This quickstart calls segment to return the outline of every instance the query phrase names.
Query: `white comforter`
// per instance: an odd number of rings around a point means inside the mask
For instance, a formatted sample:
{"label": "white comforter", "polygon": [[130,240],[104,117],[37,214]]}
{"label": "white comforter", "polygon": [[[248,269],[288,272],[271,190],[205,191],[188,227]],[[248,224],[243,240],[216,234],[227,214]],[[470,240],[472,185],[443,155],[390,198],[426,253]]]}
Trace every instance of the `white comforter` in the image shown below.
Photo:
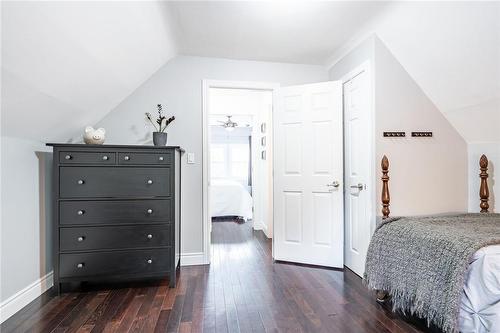
{"label": "white comforter", "polygon": [[252,198],[246,189],[238,182],[227,180],[212,180],[210,186],[210,207],[211,211],[210,213],[212,217],[225,216],[236,216],[241,217],[247,220],[252,218],[252,209],[253,203]]}
{"label": "white comforter", "polygon": [[460,307],[459,322],[460,333],[487,333],[500,332],[500,245],[494,245],[485,247],[476,252],[473,257],[467,275]]}

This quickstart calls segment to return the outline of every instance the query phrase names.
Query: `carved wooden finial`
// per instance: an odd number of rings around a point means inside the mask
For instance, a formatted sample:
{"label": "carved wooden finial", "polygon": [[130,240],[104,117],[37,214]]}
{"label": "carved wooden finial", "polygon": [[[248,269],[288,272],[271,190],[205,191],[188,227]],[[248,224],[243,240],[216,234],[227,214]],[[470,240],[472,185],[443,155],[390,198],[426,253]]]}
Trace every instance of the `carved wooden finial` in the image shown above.
{"label": "carved wooden finial", "polygon": [[389,167],[389,163],[388,159],[386,155],[384,155],[381,162],[382,174],[382,197],[381,195],[382,204],[383,208],[382,209],[383,218],[386,219],[385,218],[389,217],[390,211],[389,207],[390,203],[390,197],[388,183],[389,179],[388,172]]}
{"label": "carved wooden finial", "polygon": [[481,179],[480,188],[479,195],[480,193],[480,203],[481,213],[488,213],[489,206],[488,202],[489,196],[489,191],[487,182],[488,176],[487,169],[488,171],[488,161],[487,157],[483,154],[480,158],[479,164],[480,168],[480,172],[481,171],[479,175]]}

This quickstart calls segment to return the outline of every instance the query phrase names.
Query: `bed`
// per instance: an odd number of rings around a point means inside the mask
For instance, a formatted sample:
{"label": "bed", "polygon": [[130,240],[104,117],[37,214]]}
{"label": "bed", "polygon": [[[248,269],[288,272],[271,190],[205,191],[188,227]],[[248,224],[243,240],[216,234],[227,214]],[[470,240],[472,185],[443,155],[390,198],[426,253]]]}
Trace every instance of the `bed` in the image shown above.
{"label": "bed", "polygon": [[212,218],[217,217],[233,217],[245,220],[252,219],[252,213],[253,201],[250,195],[243,185],[235,181],[229,180],[212,179],[210,186],[210,213]]}
{"label": "bed", "polygon": [[426,319],[428,324],[435,326],[446,332],[478,333],[489,332],[500,332],[500,214],[489,213],[489,193],[487,181],[488,160],[484,154],[480,159],[480,203],[481,213],[452,214],[411,217],[390,217],[389,175],[389,162],[386,156],[382,159],[382,219],[378,224],[371,240],[367,255],[364,282],[369,288],[376,290],[377,299],[382,302],[390,299],[394,311],[398,311]]}

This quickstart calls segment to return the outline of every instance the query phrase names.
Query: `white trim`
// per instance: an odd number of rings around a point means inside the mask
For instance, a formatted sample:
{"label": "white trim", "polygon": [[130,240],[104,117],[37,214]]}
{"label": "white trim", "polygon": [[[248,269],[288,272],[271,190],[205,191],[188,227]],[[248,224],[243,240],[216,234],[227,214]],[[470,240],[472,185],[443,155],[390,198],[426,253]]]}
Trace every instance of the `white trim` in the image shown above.
{"label": "white trim", "polygon": [[261,223],[259,227],[261,228],[259,229],[257,229],[254,227],[255,230],[262,230],[266,237],[268,238],[272,238],[272,235],[270,233],[271,228],[269,228],[266,224],[262,223]]}
{"label": "white trim", "polygon": [[197,252],[195,253],[185,253],[181,254],[181,266],[202,265],[207,264],[205,261],[205,256],[203,252]]}
{"label": "white trim", "polygon": [[253,229],[256,230],[264,230],[265,228],[265,226],[263,222],[261,221],[254,221],[253,224]]}
{"label": "white trim", "polygon": [[275,102],[275,91],[281,87],[279,83],[244,81],[202,80],[202,87],[202,167],[202,211],[203,255],[203,264],[210,264],[211,243],[210,239],[211,225],[211,220],[209,214],[209,196],[208,192],[209,180],[209,160],[208,156],[209,134],[208,117],[209,107],[209,88],[216,88],[242,89],[263,90],[268,90],[273,92],[273,106]]}
{"label": "white trim", "polygon": [[11,296],[0,304],[0,323],[2,323],[27,305],[45,292],[53,286],[53,271],[52,271],[35,281],[23,289]]}

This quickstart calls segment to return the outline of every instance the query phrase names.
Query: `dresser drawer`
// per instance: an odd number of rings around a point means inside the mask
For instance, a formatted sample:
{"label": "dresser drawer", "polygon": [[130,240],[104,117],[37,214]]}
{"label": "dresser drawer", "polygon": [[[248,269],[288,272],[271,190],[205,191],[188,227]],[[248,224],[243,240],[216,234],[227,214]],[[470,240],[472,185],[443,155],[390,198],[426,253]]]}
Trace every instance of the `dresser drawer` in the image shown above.
{"label": "dresser drawer", "polygon": [[60,229],[60,251],[66,251],[102,250],[115,249],[143,248],[169,246],[171,245],[171,224],[165,224],[163,225],[118,226],[84,227],[72,227]]}
{"label": "dresser drawer", "polygon": [[122,251],[85,253],[77,254],[60,254],[59,263],[59,274],[60,278],[77,277],[121,276],[136,275],[146,276],[149,274],[168,272],[171,266],[171,248],[163,248],[165,249]]}
{"label": "dresser drawer", "polygon": [[59,163],[64,164],[109,164],[111,165],[116,163],[116,152],[82,152],[60,151],[59,154]]}
{"label": "dresser drawer", "polygon": [[154,165],[158,165],[173,164],[173,152],[159,153],[124,153],[120,152],[118,156],[118,160],[119,164],[127,165],[128,164],[139,164]]}
{"label": "dresser drawer", "polygon": [[99,198],[110,197],[144,197],[167,196],[171,196],[171,183],[172,179],[171,174],[173,171],[170,166],[160,168],[126,167],[60,167],[60,198],[77,198],[94,197]]}
{"label": "dresser drawer", "polygon": [[62,226],[92,224],[145,224],[158,222],[167,223],[172,222],[172,214],[173,208],[171,199],[150,199],[148,200],[119,200],[83,201],[60,201],[59,208],[60,223]]}

